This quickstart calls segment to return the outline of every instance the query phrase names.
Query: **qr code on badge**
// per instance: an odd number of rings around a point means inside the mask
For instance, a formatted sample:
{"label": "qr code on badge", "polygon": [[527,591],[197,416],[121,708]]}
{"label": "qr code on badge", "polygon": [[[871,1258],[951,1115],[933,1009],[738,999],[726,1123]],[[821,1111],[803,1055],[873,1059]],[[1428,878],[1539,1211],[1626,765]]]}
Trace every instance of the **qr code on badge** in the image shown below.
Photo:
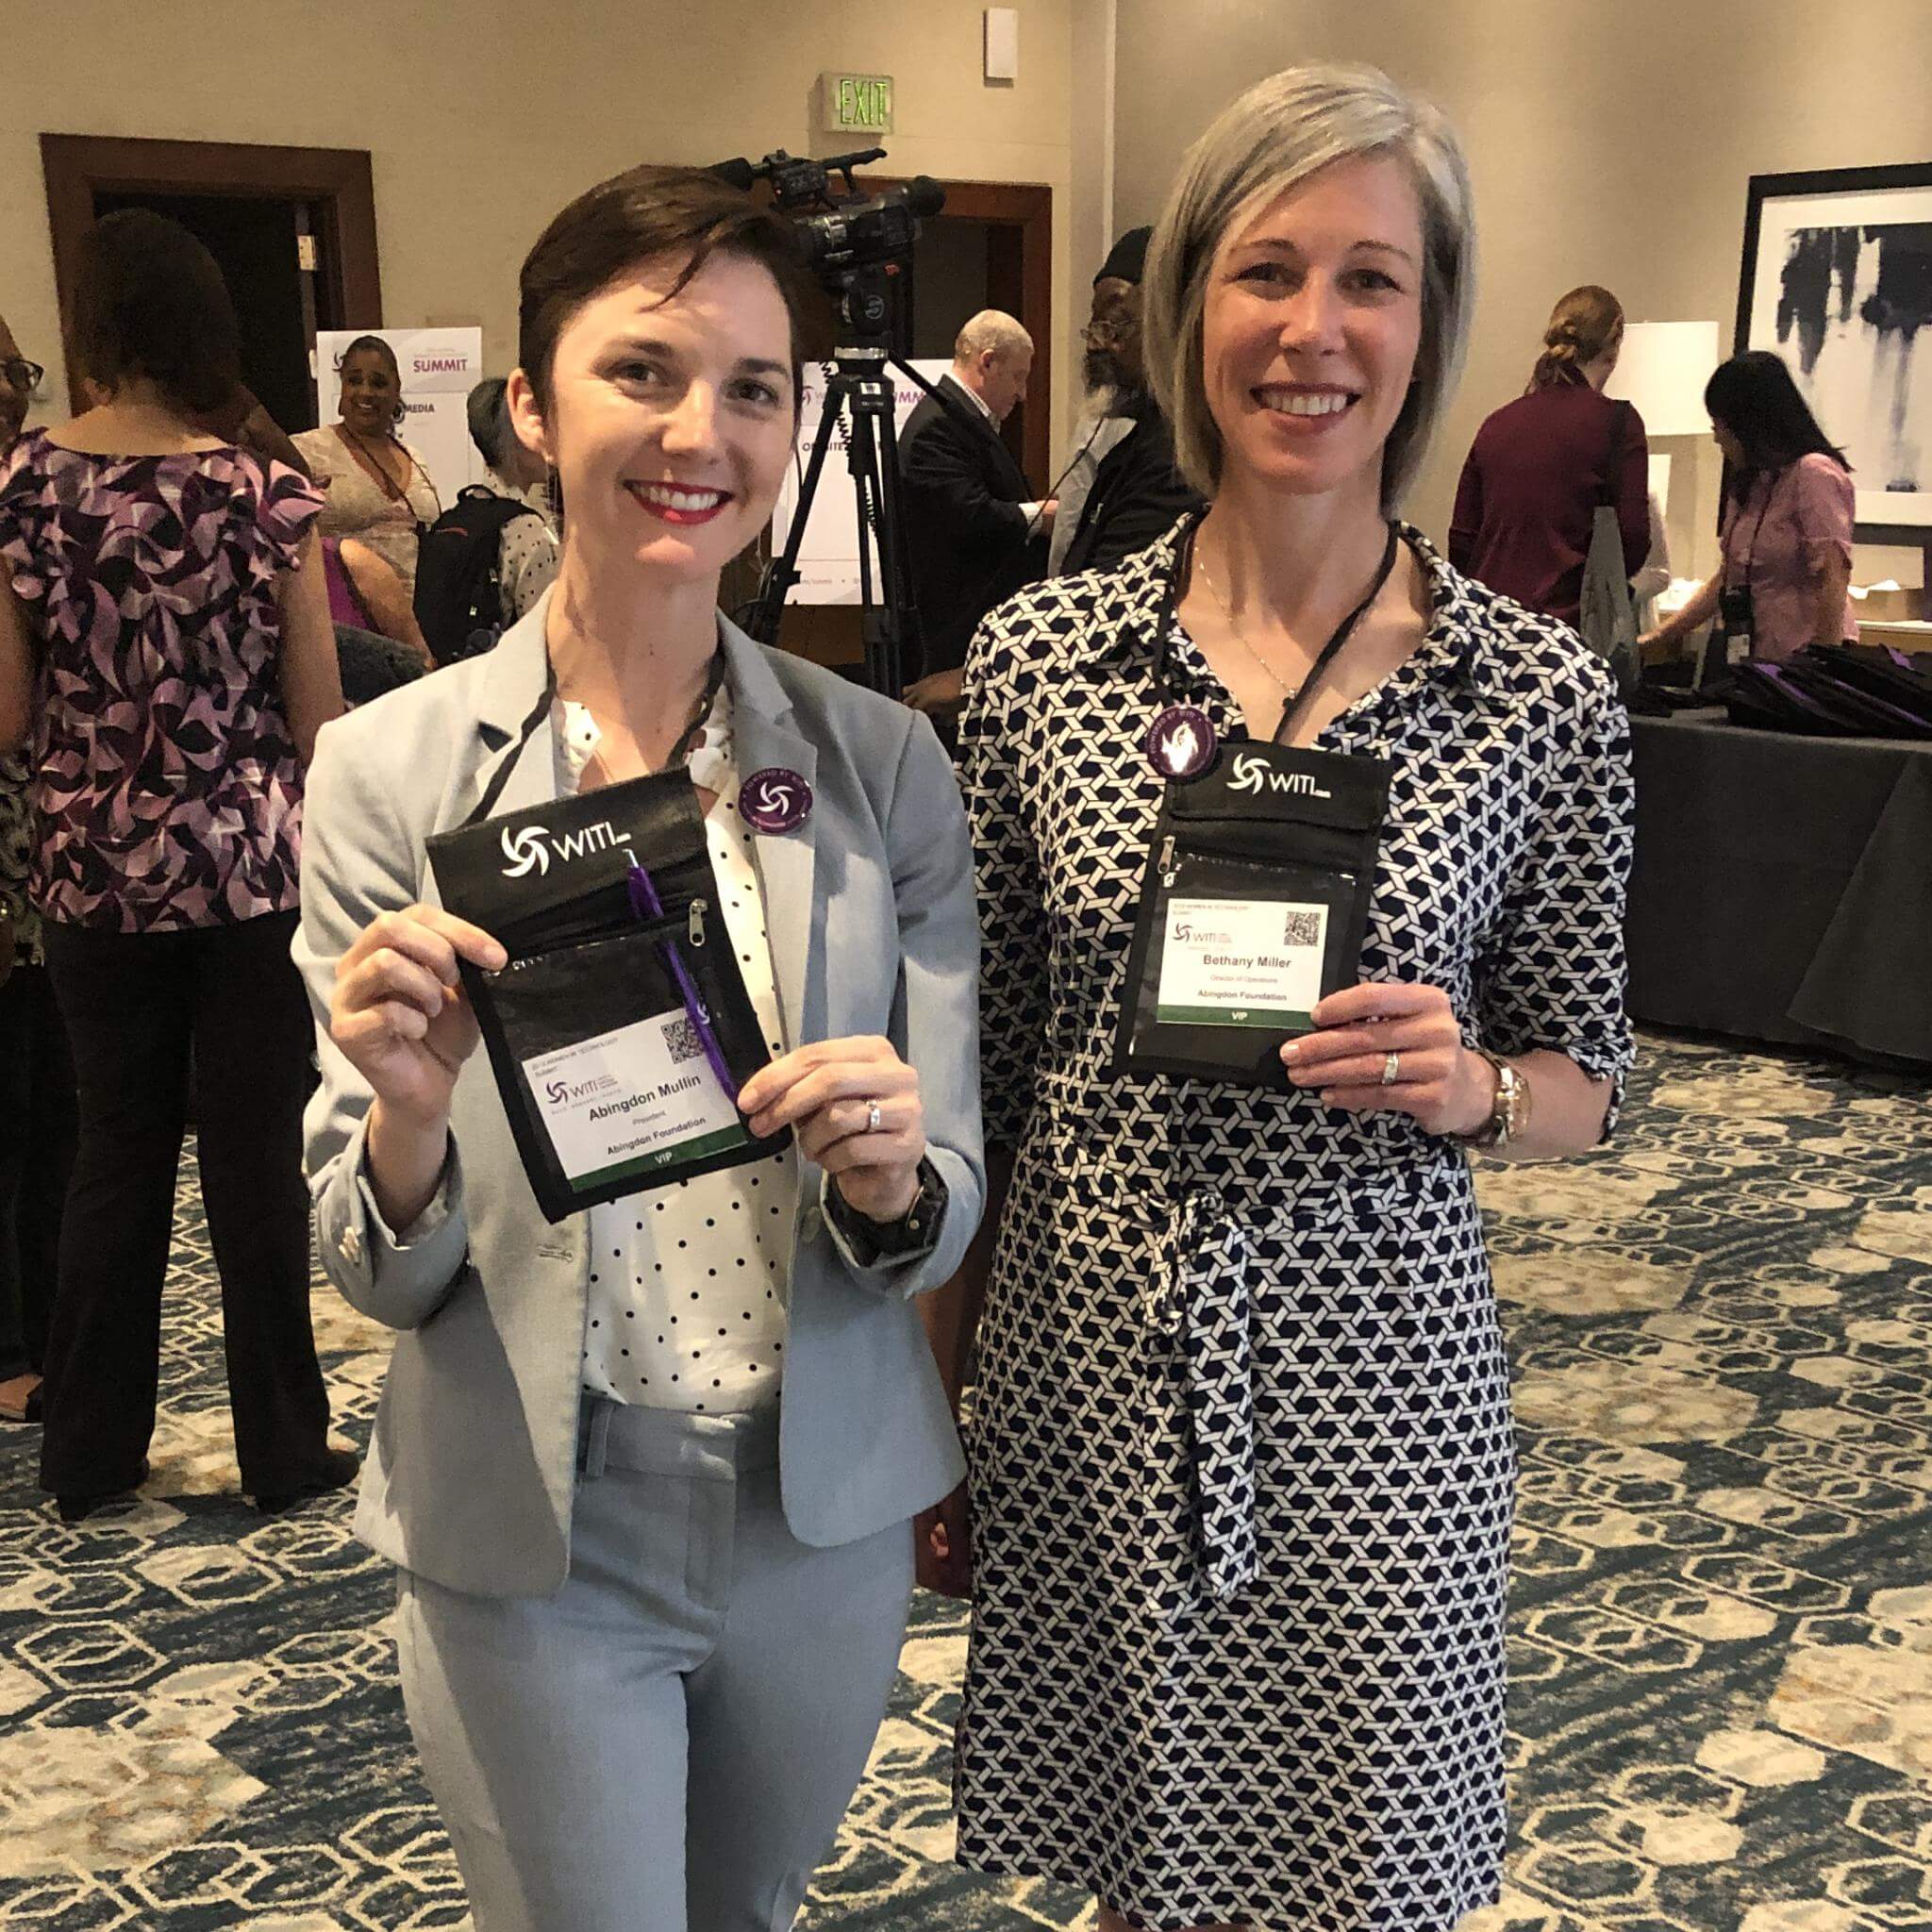
{"label": "qr code on badge", "polygon": [[1294,908],[1286,910],[1283,945],[1293,947],[1314,947],[1320,943],[1322,935],[1322,914],[1318,908]]}
{"label": "qr code on badge", "polygon": [[672,1064],[679,1064],[704,1058],[704,1049],[697,1028],[689,1015],[670,1021],[665,1027],[665,1040]]}

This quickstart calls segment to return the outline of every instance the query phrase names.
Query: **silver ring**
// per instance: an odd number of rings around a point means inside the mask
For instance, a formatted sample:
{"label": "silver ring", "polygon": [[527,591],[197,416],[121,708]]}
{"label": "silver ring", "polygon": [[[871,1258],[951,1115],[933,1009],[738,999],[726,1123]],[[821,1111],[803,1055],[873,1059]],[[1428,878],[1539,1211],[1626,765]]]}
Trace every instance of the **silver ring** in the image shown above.
{"label": "silver ring", "polygon": [[1400,1054],[1395,1051],[1391,1051],[1386,1054],[1379,1083],[1386,1088],[1396,1083],[1400,1075]]}
{"label": "silver ring", "polygon": [[867,1103],[867,1119],[864,1131],[869,1133],[879,1131],[883,1124],[882,1104],[874,1098]]}

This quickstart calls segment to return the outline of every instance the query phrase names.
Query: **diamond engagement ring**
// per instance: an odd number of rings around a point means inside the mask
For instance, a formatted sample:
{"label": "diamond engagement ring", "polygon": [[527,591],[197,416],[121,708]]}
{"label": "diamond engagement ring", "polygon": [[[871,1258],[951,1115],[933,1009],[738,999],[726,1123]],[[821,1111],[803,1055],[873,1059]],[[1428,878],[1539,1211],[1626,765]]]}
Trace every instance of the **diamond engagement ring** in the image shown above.
{"label": "diamond engagement ring", "polygon": [[1400,1075],[1400,1056],[1398,1052],[1391,1051],[1386,1054],[1379,1083],[1386,1087],[1396,1083]]}
{"label": "diamond engagement ring", "polygon": [[881,1103],[874,1098],[867,1103],[867,1120],[864,1131],[869,1133],[878,1131],[882,1128],[883,1119]]}

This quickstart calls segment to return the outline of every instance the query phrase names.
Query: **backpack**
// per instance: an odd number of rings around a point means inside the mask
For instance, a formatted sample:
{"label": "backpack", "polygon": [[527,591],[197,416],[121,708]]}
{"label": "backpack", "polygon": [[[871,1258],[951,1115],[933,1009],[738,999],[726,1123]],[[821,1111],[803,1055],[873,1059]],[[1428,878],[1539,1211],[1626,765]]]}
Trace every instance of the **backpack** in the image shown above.
{"label": "backpack", "polygon": [[483,485],[467,486],[420,539],[413,603],[417,622],[439,666],[491,649],[506,627],[498,566],[502,533],[516,518],[541,513],[521,499],[500,495]]}

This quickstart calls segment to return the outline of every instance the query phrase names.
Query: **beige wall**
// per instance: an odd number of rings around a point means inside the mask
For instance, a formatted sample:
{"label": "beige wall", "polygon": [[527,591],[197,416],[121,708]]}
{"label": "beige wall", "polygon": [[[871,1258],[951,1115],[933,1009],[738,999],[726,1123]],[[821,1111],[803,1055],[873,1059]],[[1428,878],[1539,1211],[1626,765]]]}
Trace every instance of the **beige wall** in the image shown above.
{"label": "beige wall", "polygon": [[[1460,395],[1409,508],[1431,534],[1444,531],[1459,462],[1482,416],[1522,389],[1553,300],[1571,286],[1590,280],[1615,290],[1632,320],[1718,319],[1727,346],[1735,312],[1747,178],[1756,174],[1932,159],[1932,117],[1924,84],[1932,66],[1932,7],[1924,0],[1854,0],[1834,10],[1807,0],[1624,0],[1614,8],[1538,0],[1118,0],[1117,220],[1152,220],[1185,146],[1221,106],[1253,79],[1301,59],[1371,60],[1447,109],[1469,149],[1482,229],[1482,280],[1474,340]],[[1674,559],[1680,571],[1708,567],[1718,465],[1707,447],[1693,497],[1673,489]]]}
{"label": "beige wall", "polygon": [[[578,190],[637,160],[701,163],[783,146],[796,154],[861,145],[811,135],[812,89],[822,69],[893,74],[898,132],[885,142],[895,173],[1052,185],[1060,215],[1069,180],[1071,0],[1024,0],[1019,83],[991,88],[981,80],[981,8],[965,0],[708,0],[702,7],[657,0],[437,0],[403,7],[387,0],[278,0],[271,7],[197,0],[135,7],[114,0],[65,0],[36,35],[0,60],[0,305],[26,354],[56,367],[36,416],[62,413],[65,391],[38,135],[41,131],[366,148],[372,152],[387,324],[482,324],[487,357],[507,368],[513,352],[516,266],[546,219]],[[1057,218],[1054,301],[1060,316],[1068,301],[1067,224]],[[1069,375],[1062,360],[1055,389],[1058,419]]]}

